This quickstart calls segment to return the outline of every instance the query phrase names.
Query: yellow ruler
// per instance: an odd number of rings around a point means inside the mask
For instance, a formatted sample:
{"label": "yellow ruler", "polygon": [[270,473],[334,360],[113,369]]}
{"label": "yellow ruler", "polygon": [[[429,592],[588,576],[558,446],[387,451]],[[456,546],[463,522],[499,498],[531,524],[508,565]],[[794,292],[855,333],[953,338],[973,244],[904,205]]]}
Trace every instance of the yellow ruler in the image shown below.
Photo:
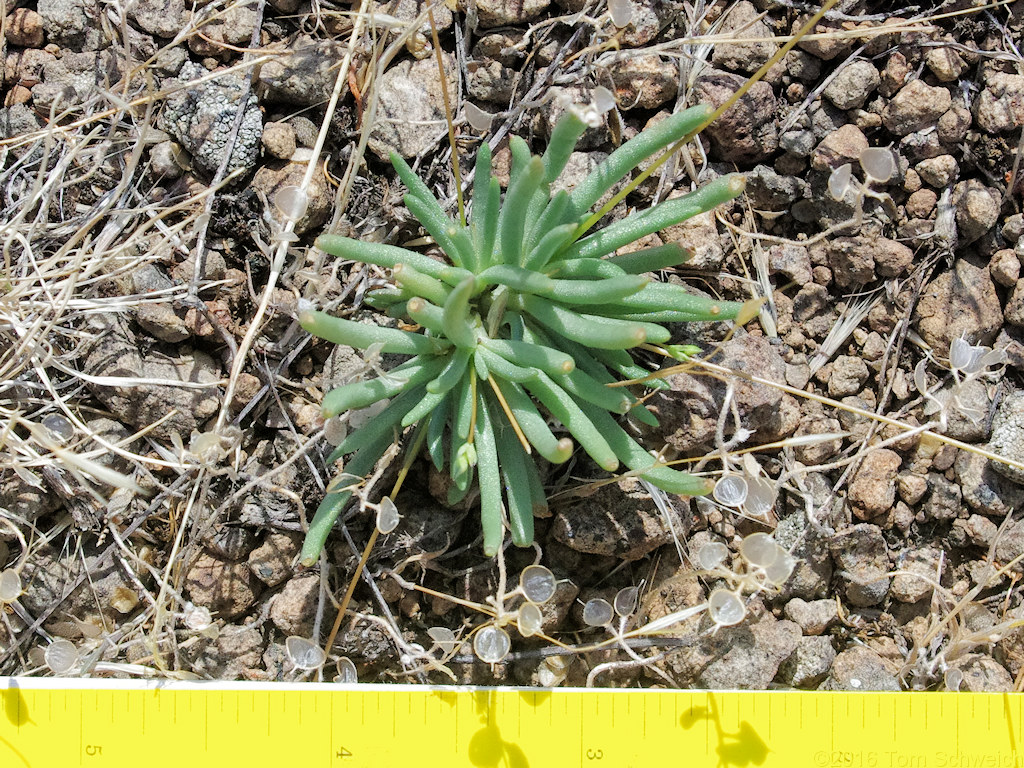
{"label": "yellow ruler", "polygon": [[133,683],[0,677],[4,716],[0,721],[0,768],[46,768],[75,766],[153,768],[307,766],[432,768],[466,766],[525,768],[711,766],[806,768],[1022,768],[1022,698],[1013,694],[755,692],[631,690],[425,688],[416,686]]}

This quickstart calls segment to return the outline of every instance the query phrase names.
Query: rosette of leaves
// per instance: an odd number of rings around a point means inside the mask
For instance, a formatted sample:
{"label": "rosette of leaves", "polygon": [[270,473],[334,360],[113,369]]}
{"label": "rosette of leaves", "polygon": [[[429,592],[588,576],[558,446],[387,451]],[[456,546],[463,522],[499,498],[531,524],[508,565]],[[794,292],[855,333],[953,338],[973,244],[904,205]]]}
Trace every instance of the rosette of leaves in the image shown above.
{"label": "rosette of leaves", "polygon": [[[325,395],[322,412],[328,418],[390,398],[379,416],[345,438],[329,459],[347,457],[346,476],[366,476],[404,428],[415,427],[414,445],[424,445],[436,468],[451,474],[450,501],[456,504],[475,484],[479,487],[484,550],[489,557],[501,547],[507,525],[517,546],[532,543],[534,515],[547,504],[533,453],[555,464],[568,461],[577,443],[603,470],[614,472],[624,465],[667,492],[686,495],[707,494],[712,483],[660,464],[619,423],[623,415],[656,426],[655,417],[628,388],[607,385],[651,374],[635,362],[628,350],[643,346],[679,356],[664,322],[734,319],[744,304],[693,296],[682,287],[652,280],[647,273],[682,264],[689,254],[676,243],[616,254],[636,240],[718,206],[743,191],[743,178],[734,174],[720,177],[694,192],[632,214],[594,233],[587,232],[606,211],[593,212],[601,197],[643,162],[698,129],[711,113],[708,107],[698,106],[673,115],[622,145],[570,192],[550,190],[587,125],[574,109],[557,122],[543,156],[532,156],[525,141],[511,136],[512,169],[505,197],[491,171],[491,154],[486,142],[478,149],[469,222],[452,220],[424,184],[398,155],[390,159],[408,189],[404,202],[447,257],[447,263],[404,248],[332,235],[321,236],[316,244],[328,254],[389,269],[394,286],[368,293],[368,304],[419,328],[415,332],[360,323],[304,308],[298,320],[310,333],[338,344],[410,356],[409,360],[377,378],[342,385]],[[301,561],[314,563],[350,491],[328,492],[311,523]]]}

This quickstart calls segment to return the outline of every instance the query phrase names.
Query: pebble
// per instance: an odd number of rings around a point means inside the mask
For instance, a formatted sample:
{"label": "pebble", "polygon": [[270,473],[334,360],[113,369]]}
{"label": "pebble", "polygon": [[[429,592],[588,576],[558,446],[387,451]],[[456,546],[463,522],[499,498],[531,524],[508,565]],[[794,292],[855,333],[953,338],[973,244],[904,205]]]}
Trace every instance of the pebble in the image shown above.
{"label": "pebble", "polygon": [[802,507],[797,511],[789,514],[780,521],[774,535],[778,545],[785,548],[798,562],[792,574],[780,591],[780,599],[787,600],[798,598],[810,601],[814,601],[825,597],[829,592],[833,574],[833,561],[830,555],[828,539],[821,530],[808,524],[805,511]]}
{"label": "pebble", "polygon": [[995,470],[994,464],[984,457],[968,451],[959,451],[954,464],[956,479],[960,486],[964,501],[974,512],[1000,520],[1013,510],[1024,507],[1024,488]]}
{"label": "pebble", "polygon": [[[865,235],[834,238],[823,247],[827,253],[827,259],[837,285],[843,287],[868,283],[875,279],[876,272],[886,278],[896,277],[904,273],[913,264],[913,251],[903,243],[879,236]],[[812,258],[816,255],[812,249]]]}
{"label": "pebble", "polygon": [[291,43],[278,43],[269,47],[269,51],[278,54],[262,65],[259,71],[259,82],[266,90],[266,97],[268,101],[304,106],[320,105],[329,99],[335,83],[338,68],[344,56],[344,47],[335,41],[318,39],[307,36],[300,36]]}
{"label": "pebble", "polygon": [[269,156],[283,160],[289,160],[296,151],[296,134],[294,128],[286,122],[269,122],[264,125],[262,137],[263,146]]}
{"label": "pebble", "polygon": [[479,101],[490,102],[506,105],[513,97],[518,74],[515,70],[505,66],[497,61],[474,61],[467,64],[468,77],[467,88],[471,96]]}
{"label": "pebble", "polygon": [[960,170],[957,161],[952,155],[946,154],[920,161],[915,167],[922,180],[927,184],[937,189],[944,189],[959,177]]}
{"label": "pebble", "polygon": [[1024,278],[1020,278],[1014,282],[1014,286],[1008,298],[1004,312],[1004,316],[1007,323],[1011,325],[1018,326],[1024,325]]}
{"label": "pebble", "polygon": [[828,382],[829,395],[834,398],[839,398],[859,392],[867,380],[869,373],[866,363],[861,357],[841,355],[834,359]]}
{"label": "pebble", "polygon": [[960,56],[952,47],[929,48],[925,56],[925,63],[940,82],[952,82],[957,80],[966,68],[966,64]]}
{"label": "pebble", "polygon": [[919,189],[909,196],[905,205],[907,216],[911,218],[925,219],[934,211],[938,198],[937,194],[932,189]]}
{"label": "pebble", "polygon": [[[1001,401],[995,415],[992,426],[992,434],[988,449],[997,454],[1020,461],[1024,460],[1024,392],[1016,391],[1009,394]],[[991,466],[996,472],[1020,485],[1024,485],[1024,470],[1009,466],[1000,462],[991,461]]]}
{"label": "pebble", "polygon": [[477,0],[477,10],[480,27],[489,28],[521,24],[537,18],[550,6],[550,0]]}
{"label": "pebble", "polygon": [[941,521],[947,522],[956,518],[962,509],[962,491],[958,485],[937,472],[929,472],[927,476],[927,482],[930,492],[920,510],[920,518],[924,520]]}
{"label": "pebble", "polygon": [[962,674],[962,678],[958,691],[968,693],[1008,693],[1015,690],[1014,681],[1008,671],[993,658],[980,654],[975,653],[966,655],[951,662],[950,668],[959,670]]}
{"label": "pebble", "polygon": [[834,691],[900,691],[901,687],[896,675],[879,655],[868,648],[861,646],[854,646],[837,654],[833,661],[828,677],[821,686],[821,690]]}
{"label": "pebble", "polygon": [[1019,130],[1024,124],[1024,75],[995,72],[986,78],[986,86],[975,103],[974,118],[979,128],[988,133],[994,134]]}
{"label": "pebble", "polygon": [[856,60],[843,68],[839,72],[823,90],[822,95],[830,101],[838,108],[843,110],[858,109],[864,106],[867,100],[880,84],[881,78],[876,68],[870,62],[862,60]]}
{"label": "pebble", "polygon": [[800,129],[787,131],[781,134],[779,140],[780,148],[793,155],[801,158],[809,156],[813,151],[817,143],[817,139],[813,131],[808,129]]}
{"label": "pebble", "polygon": [[222,523],[218,523],[203,532],[201,542],[211,553],[232,561],[244,560],[256,546],[256,533],[251,527]]}
{"label": "pebble", "polygon": [[771,246],[768,251],[769,266],[772,271],[783,275],[792,281],[800,285],[811,282],[812,278],[810,256],[807,248],[802,246],[788,244]]}
{"label": "pebble", "polygon": [[764,613],[758,621],[721,629],[712,636],[703,638],[699,643],[669,654],[663,662],[663,668],[682,686],[716,690],[744,689],[749,690],[765,690],[778,673],[780,664],[794,652],[801,638],[799,627],[791,621],[774,619],[770,613]]}
{"label": "pebble", "polygon": [[988,267],[978,267],[962,257],[955,262],[953,269],[942,272],[926,286],[914,311],[914,318],[919,333],[937,355],[946,356],[953,338],[964,337],[973,343],[991,344],[1003,323],[1003,312]]}
{"label": "pebble", "polygon": [[929,86],[920,80],[912,80],[900,89],[885,107],[882,114],[883,124],[888,131],[896,136],[901,137],[934,125],[942,114],[950,108],[952,100],[949,90],[943,87]]}
{"label": "pebble", "polygon": [[955,216],[959,243],[961,247],[977,240],[997,224],[1001,203],[1001,194],[997,189],[988,187],[975,178],[955,184],[953,195],[953,203],[956,209]]}
{"label": "pebble", "polygon": [[[437,62],[433,58],[418,61],[404,60],[389,68],[381,78],[377,118],[369,140],[369,148],[386,162],[392,150],[406,158],[415,157],[433,146],[446,133],[445,120],[441,95],[441,82]],[[456,64],[453,58],[445,62],[447,87],[454,100]],[[482,19],[484,9],[478,5]]]}
{"label": "pebble", "polygon": [[252,679],[258,676],[266,641],[260,629],[252,625],[236,624],[228,624],[220,628],[216,638],[211,640],[202,637],[196,645],[180,645],[179,649],[190,663],[190,671],[207,679],[226,680]]}
{"label": "pebble", "polygon": [[774,32],[764,20],[761,13],[750,1],[742,0],[733,5],[722,21],[719,32],[724,37],[736,36],[753,42],[735,43],[720,43],[712,48],[712,63],[716,68],[734,70],[751,74],[768,61],[778,51],[779,45],[773,40]]}
{"label": "pebble", "polygon": [[829,638],[818,636],[800,638],[792,654],[781,664],[775,682],[796,688],[812,689],[818,686],[827,676],[834,660],[836,653]]}
{"label": "pebble", "polygon": [[121,78],[121,60],[111,50],[100,52],[66,52],[58,59],[45,63],[43,81],[32,88],[33,101],[37,107],[49,107],[58,101],[66,107],[71,102],[80,102],[96,91],[96,86],[110,87]]}
{"label": "pebble", "polygon": [[[766,160],[778,149],[778,124],[775,117],[778,106],[772,87],[763,81],[755,84],[742,98],[706,129],[703,134],[711,138],[717,158],[727,162],[754,163]],[[704,71],[696,80],[694,96],[697,102],[717,107],[725,103],[745,82],[744,77],[717,70]]]}
{"label": "pebble", "polygon": [[255,9],[239,5],[230,5],[218,14],[213,21],[203,27],[203,36],[193,35],[188,38],[188,48],[198,56],[208,56],[228,59],[232,54],[230,47],[247,46],[251,40],[259,17]]}
{"label": "pebble", "polygon": [[[160,127],[169,133],[192,155],[193,168],[212,176],[219,168],[232,135],[239,110],[244,112],[226,170],[229,173],[238,169],[251,170],[258,160],[262,134],[262,114],[255,94],[250,91],[243,97],[248,88],[242,76],[226,73],[214,79],[172,94],[167,100],[159,122]],[[196,64],[186,63],[181,70],[180,79],[185,83],[210,74],[207,70]]]}
{"label": "pebble", "polygon": [[[290,578],[278,594],[272,598],[269,616],[274,625],[287,636],[296,635],[306,638],[311,638],[319,599],[320,577],[318,573],[308,572]],[[330,601],[326,599],[325,604],[324,620],[329,627],[336,613]]]}
{"label": "pebble", "polygon": [[829,628],[839,622],[838,605],[834,599],[825,599],[809,601],[796,597],[788,601],[784,607],[784,617],[798,623],[804,636],[815,636],[822,635]]}
{"label": "pebble", "polygon": [[8,42],[13,45],[29,48],[42,48],[44,41],[43,19],[36,11],[26,8],[17,8],[5,17],[5,35]]}
{"label": "pebble", "polygon": [[94,20],[97,12],[96,8],[91,0],[38,0],[37,11],[41,18],[44,31],[48,40],[64,48],[77,51],[99,49],[103,40],[101,30]]}
{"label": "pebble", "polygon": [[[673,225],[658,232],[664,242],[675,242],[690,251],[694,255],[686,262],[688,268],[702,270],[717,270],[722,267],[725,257],[725,252],[718,234],[716,211],[708,211],[694,216],[678,224]],[[679,197],[686,193],[680,190],[674,190],[667,198],[672,199]]]}
{"label": "pebble", "polygon": [[842,126],[825,137],[818,145],[811,156],[811,165],[813,169],[821,171],[831,170],[847,163],[855,163],[869,145],[864,133],[855,125],[851,123]]}
{"label": "pebble", "polygon": [[[138,0],[128,6],[126,10],[128,17],[144,31],[157,37],[164,38],[174,38],[191,19],[191,12],[183,0]],[[205,35],[208,27],[203,27]]]}
{"label": "pebble", "polygon": [[900,553],[896,561],[895,570],[899,571],[893,578],[891,592],[892,598],[905,603],[915,603],[931,596],[934,589],[934,584],[940,581],[944,570],[939,568],[940,564],[944,564],[943,553],[936,547],[921,547],[914,549],[907,549]]}
{"label": "pebble", "polygon": [[181,163],[186,161],[181,146],[174,141],[163,141],[152,146],[150,150],[150,171],[155,178],[170,181],[180,178],[185,169]]}
{"label": "pebble", "polygon": [[675,99],[678,89],[678,65],[673,61],[666,61],[654,53],[625,59],[611,66],[609,72],[614,88],[614,93],[620,109],[627,110],[636,108],[649,110],[657,108],[669,101]]}
{"label": "pebble", "polygon": [[[654,550],[672,540],[672,532],[664,516],[648,494],[636,480],[630,479],[603,486],[590,496],[562,508],[555,514],[549,533],[555,540],[577,551],[591,554],[612,556],[629,561],[639,560]],[[673,524],[677,531],[683,522],[678,518]]]}
{"label": "pebble", "polygon": [[263,586],[253,576],[246,562],[230,562],[209,553],[203,553],[189,569],[185,577],[183,588],[191,601],[199,606],[206,607],[216,617],[228,618],[245,614],[255,603]]}
{"label": "pebble", "polygon": [[937,126],[937,136],[944,146],[955,146],[965,138],[972,122],[971,112],[963,106],[955,105],[940,117]]}
{"label": "pebble", "polygon": [[85,354],[83,367],[90,375],[186,382],[211,385],[203,388],[185,388],[167,384],[134,384],[106,385],[100,382],[88,382],[89,389],[120,421],[140,429],[145,428],[166,417],[150,434],[159,438],[168,438],[173,431],[185,438],[219,410],[220,393],[216,385],[221,379],[221,368],[206,352],[181,350],[177,356],[169,357],[155,349],[143,355],[139,343],[123,321],[115,317],[99,319],[98,314],[93,321],[106,324],[97,330],[104,331]]}
{"label": "pebble", "polygon": [[[826,463],[838,454],[842,449],[842,439],[833,440],[819,440],[811,444],[801,445],[794,448],[795,457],[802,463],[808,466],[816,466]],[[843,431],[839,420],[819,415],[811,415],[804,418],[796,431],[795,436],[834,434]]]}
{"label": "pebble", "polygon": [[[878,605],[886,598],[890,586],[888,550],[881,529],[876,525],[861,523],[834,534],[829,544],[831,553],[839,571],[838,575],[844,584],[847,600],[852,606],[863,607]],[[876,497],[886,493],[884,489],[879,489]],[[889,452],[884,448],[871,453]],[[851,483],[850,496],[854,494]]]}
{"label": "pebble", "polygon": [[[251,188],[264,194],[271,203],[271,210],[282,220],[272,202],[279,191],[285,187],[302,185],[308,164],[274,160],[262,165],[256,173],[251,183]],[[334,202],[333,193],[322,173],[315,173],[306,189],[307,205],[305,214],[295,222],[294,228],[295,234],[302,234],[320,227],[327,221]]]}
{"label": "pebble", "polygon": [[[995,282],[1005,287],[1015,287],[1020,276],[1020,261],[1013,249],[1001,249],[994,254],[989,264],[989,269]],[[1020,319],[1024,319],[1023,314]]]}
{"label": "pebble", "polygon": [[856,516],[863,520],[871,519],[888,511],[895,501],[896,487],[894,480],[902,460],[899,454],[889,449],[877,449],[869,452],[864,458],[849,484],[848,499]]}
{"label": "pebble", "polygon": [[911,72],[911,68],[904,54],[898,50],[891,53],[881,73],[881,82],[879,86],[879,93],[885,97],[891,97],[903,86]]}
{"label": "pebble", "polygon": [[172,281],[152,264],[146,263],[131,272],[135,293],[143,295],[159,291],[163,293],[163,300],[139,302],[135,310],[135,318],[140,327],[157,339],[171,343],[178,343],[190,337],[191,333],[182,315],[175,311],[168,296],[173,286]]}
{"label": "pebble", "polygon": [[[48,545],[42,544],[32,549],[20,573],[25,592],[19,598],[20,604],[34,616],[53,611],[43,627],[59,637],[75,638],[81,636],[82,630],[72,618],[98,628],[116,626],[123,622],[122,601],[127,597],[128,604],[137,603],[138,597],[135,584],[122,574],[121,567],[111,559],[103,560],[97,547],[85,544],[83,539],[82,547],[71,557]],[[71,585],[81,576],[88,574],[86,578],[72,590]]]}
{"label": "pebble", "polygon": [[[673,389],[658,391],[649,402],[658,409],[660,421],[659,433],[675,450],[684,451],[709,448],[714,438],[720,406],[725,394],[725,384],[713,378],[680,373],[668,379]],[[743,334],[717,346],[716,364],[780,383],[785,382],[785,365],[777,350],[764,338]],[[760,434],[777,433],[780,429],[782,394],[775,388],[739,379],[735,382],[733,398],[743,426]]]}
{"label": "pebble", "polygon": [[[852,48],[853,40],[842,35],[842,28],[837,21],[821,20],[810,33],[816,37],[812,39],[804,38],[797,43],[798,47],[823,61],[829,61],[840,56],[845,56]],[[795,35],[810,19],[810,14],[802,14],[795,18],[790,32]]]}
{"label": "pebble", "polygon": [[254,576],[269,587],[276,587],[292,575],[294,561],[301,547],[301,537],[296,534],[280,532],[270,532],[262,543],[248,555],[248,564]]}

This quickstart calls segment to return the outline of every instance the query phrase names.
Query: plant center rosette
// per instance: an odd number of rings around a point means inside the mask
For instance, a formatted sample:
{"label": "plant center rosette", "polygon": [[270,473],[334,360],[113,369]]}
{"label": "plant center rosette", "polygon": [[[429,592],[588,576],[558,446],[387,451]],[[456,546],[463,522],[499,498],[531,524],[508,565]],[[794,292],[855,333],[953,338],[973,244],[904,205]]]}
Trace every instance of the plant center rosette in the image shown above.
{"label": "plant center rosette", "polygon": [[[345,475],[366,476],[404,428],[415,428],[414,445],[423,445],[437,469],[451,474],[449,502],[456,503],[478,484],[485,554],[492,557],[501,546],[507,527],[516,546],[532,544],[534,515],[548,504],[533,453],[557,465],[570,459],[575,441],[604,471],[615,472],[623,465],[669,493],[695,496],[711,491],[711,482],[660,464],[620,425],[620,416],[656,426],[652,413],[620,382],[649,376],[651,371],[637,364],[628,350],[643,346],[679,356],[663,323],[733,319],[756,312],[756,302],[724,302],[691,295],[685,288],[652,280],[647,274],[683,263],[689,254],[675,243],[617,254],[625,245],[722,204],[743,192],[743,178],[736,174],[719,177],[696,191],[630,215],[598,231],[588,233],[610,206],[594,211],[600,199],[645,160],[690,136],[706,122],[711,109],[697,106],[671,116],[625,143],[571,191],[550,191],[586,126],[582,111],[570,108],[556,125],[544,156],[532,156],[524,139],[511,137],[512,169],[505,197],[491,171],[491,152],[486,142],[478,149],[469,221],[453,221],[410,167],[395,154],[391,161],[408,190],[404,202],[447,257],[448,263],[399,247],[324,234],[316,245],[332,255],[389,269],[394,286],[369,293],[366,302],[389,315],[420,327],[416,332],[355,322],[301,306],[299,321],[308,332],[335,343],[411,358],[378,378],[345,384],[325,395],[322,412],[328,418],[390,398],[381,414],[345,438],[329,459],[347,457]],[[328,492],[312,521],[301,558],[306,565],[315,562],[332,525],[351,495],[349,489]]]}

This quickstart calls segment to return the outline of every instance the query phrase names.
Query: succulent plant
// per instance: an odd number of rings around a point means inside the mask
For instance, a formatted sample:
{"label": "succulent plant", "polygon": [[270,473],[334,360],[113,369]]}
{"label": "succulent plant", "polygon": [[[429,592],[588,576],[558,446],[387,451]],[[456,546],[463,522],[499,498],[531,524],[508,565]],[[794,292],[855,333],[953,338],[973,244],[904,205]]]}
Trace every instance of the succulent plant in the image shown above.
{"label": "succulent plant", "polygon": [[[406,426],[417,429],[414,445],[424,444],[433,464],[451,476],[450,503],[459,502],[475,483],[479,488],[485,554],[494,556],[504,539],[506,524],[516,545],[532,543],[534,516],[547,502],[532,452],[555,464],[567,461],[575,449],[565,430],[602,469],[613,473],[623,464],[658,487],[676,494],[697,495],[711,491],[711,482],[660,464],[622,426],[617,418],[628,415],[639,422],[656,426],[656,418],[627,387],[609,385],[650,375],[627,351],[644,346],[677,357],[686,351],[666,346],[671,334],[661,323],[734,319],[744,305],[694,296],[681,286],[655,281],[645,274],[683,263],[689,254],[675,243],[617,254],[625,245],[733,199],[744,189],[741,175],[726,175],[685,196],[665,201],[588,234],[607,209],[593,210],[607,192],[648,158],[700,129],[712,111],[700,105],[671,116],[624,143],[570,192],[550,190],[587,125],[583,111],[570,108],[556,124],[544,156],[532,156],[524,139],[511,137],[512,170],[503,201],[498,180],[491,173],[491,150],[484,142],[477,153],[470,222],[452,220],[412,169],[396,154],[390,159],[408,191],[404,202],[451,262],[443,262],[409,249],[332,235],[320,236],[317,246],[332,255],[389,269],[395,286],[368,293],[367,303],[418,328],[415,332],[352,321],[302,307],[298,319],[306,331],[332,342],[412,358],[377,378],[342,385],[325,395],[322,412],[328,418],[391,398],[380,414],[344,439],[331,456],[332,462],[352,453],[345,466],[346,476],[366,476]],[[302,555],[303,563],[314,563],[350,491],[329,491],[312,521]]]}

